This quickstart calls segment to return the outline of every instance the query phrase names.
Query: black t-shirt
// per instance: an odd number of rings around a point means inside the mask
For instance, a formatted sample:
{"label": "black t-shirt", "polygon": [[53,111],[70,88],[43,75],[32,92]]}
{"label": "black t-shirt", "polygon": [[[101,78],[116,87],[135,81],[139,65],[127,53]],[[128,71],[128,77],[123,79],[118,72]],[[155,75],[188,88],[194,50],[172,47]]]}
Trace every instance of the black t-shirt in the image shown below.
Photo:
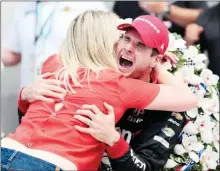
{"label": "black t-shirt", "polygon": [[[175,5],[179,7],[186,8],[198,9],[202,8],[204,9],[208,8],[207,3],[208,2],[202,1],[177,1],[173,3]],[[172,23],[172,27],[168,30],[171,30],[169,31],[173,33],[175,32],[179,34],[183,37],[185,32],[185,31],[184,27],[178,25],[174,23]]]}
{"label": "black t-shirt", "polygon": [[124,19],[126,18],[130,18],[134,19],[139,16],[142,15],[147,15],[148,13],[144,11],[139,7],[138,2],[139,1],[116,1],[114,5],[113,10],[119,17]]}
{"label": "black t-shirt", "polygon": [[209,61],[209,67],[215,74],[220,75],[220,32],[219,34],[220,27],[219,22],[220,24],[220,3],[217,4],[217,5],[204,11],[199,17],[197,21],[197,25],[198,24],[204,28],[204,30],[200,37],[201,41],[202,45],[201,43],[202,48],[208,51]]}
{"label": "black t-shirt", "polygon": [[153,123],[165,121],[170,117],[171,113],[172,112],[160,111],[144,110],[132,109],[128,109],[116,125],[116,127],[119,127],[132,132],[133,133],[134,133],[142,129],[148,125]]}

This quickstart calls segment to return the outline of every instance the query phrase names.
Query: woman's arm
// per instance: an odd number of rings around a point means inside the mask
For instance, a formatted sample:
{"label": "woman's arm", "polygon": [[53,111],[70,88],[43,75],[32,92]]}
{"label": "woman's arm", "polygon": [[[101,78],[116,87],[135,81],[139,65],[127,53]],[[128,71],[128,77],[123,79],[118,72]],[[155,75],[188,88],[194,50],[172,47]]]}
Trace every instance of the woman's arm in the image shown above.
{"label": "woman's arm", "polygon": [[172,74],[164,69],[163,69],[162,65],[158,62],[155,68],[154,67],[155,74],[158,80],[160,88],[160,90],[158,94],[154,99],[149,105],[147,105],[145,109],[156,110],[174,111],[181,112],[188,110],[194,107],[198,104],[198,100],[196,96],[192,93],[187,84],[183,82],[183,80]]}

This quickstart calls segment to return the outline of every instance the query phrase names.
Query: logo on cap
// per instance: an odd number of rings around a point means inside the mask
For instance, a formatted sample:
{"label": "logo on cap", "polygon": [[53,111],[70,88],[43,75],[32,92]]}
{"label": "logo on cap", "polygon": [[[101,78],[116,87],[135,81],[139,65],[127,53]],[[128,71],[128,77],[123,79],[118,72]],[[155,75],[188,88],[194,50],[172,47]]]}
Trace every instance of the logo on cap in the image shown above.
{"label": "logo on cap", "polygon": [[138,20],[143,21],[147,23],[149,25],[159,34],[160,32],[160,30],[150,21],[146,19],[139,17],[135,19],[135,21]]}
{"label": "logo on cap", "polygon": [[164,44],[162,44],[160,48],[163,50],[164,50]]}

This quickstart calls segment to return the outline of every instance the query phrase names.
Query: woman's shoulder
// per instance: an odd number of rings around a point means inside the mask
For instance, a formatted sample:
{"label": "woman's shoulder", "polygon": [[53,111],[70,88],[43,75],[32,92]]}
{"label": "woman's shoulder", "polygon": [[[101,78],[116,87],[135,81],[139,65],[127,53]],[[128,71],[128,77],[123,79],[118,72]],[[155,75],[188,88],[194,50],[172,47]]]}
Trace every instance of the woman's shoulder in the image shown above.
{"label": "woman's shoulder", "polygon": [[121,78],[124,78],[123,74],[118,71],[117,71],[113,69],[108,69],[101,71],[99,75],[99,80],[106,81],[110,81],[115,82],[120,81]]}
{"label": "woman's shoulder", "polygon": [[55,72],[60,66],[61,68],[61,64],[58,59],[58,58],[59,57],[55,54],[47,58],[43,65],[42,70],[42,74],[49,72]]}

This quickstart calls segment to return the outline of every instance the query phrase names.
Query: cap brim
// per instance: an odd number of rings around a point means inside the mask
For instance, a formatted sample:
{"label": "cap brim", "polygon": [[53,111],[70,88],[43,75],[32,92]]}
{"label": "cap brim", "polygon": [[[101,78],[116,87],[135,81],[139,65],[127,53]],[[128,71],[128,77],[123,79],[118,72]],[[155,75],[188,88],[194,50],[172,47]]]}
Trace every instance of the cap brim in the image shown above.
{"label": "cap brim", "polygon": [[[152,46],[152,41],[153,41],[149,36],[151,35],[147,36],[144,37],[148,37],[144,39],[142,38],[145,36],[142,35],[143,33],[140,28],[133,26],[132,24],[124,23],[125,24],[121,24],[116,28],[119,30],[126,31],[131,28],[133,28],[138,32],[145,44],[149,47],[154,48],[154,46]],[[147,34],[148,34],[148,32],[144,33]]]}
{"label": "cap brim", "polygon": [[[134,28],[140,35],[145,44],[146,45],[151,48],[157,48],[160,53],[163,54],[160,49],[159,50],[157,46],[155,46],[155,44],[154,40],[150,38],[150,36],[151,38],[150,33],[146,32],[147,35],[148,33],[148,36],[144,35],[146,36],[143,36],[143,33],[140,28],[136,27],[131,24],[125,23],[118,25],[117,29],[119,30],[126,31],[131,28]],[[146,37],[144,40],[143,37]]]}
{"label": "cap brim", "polygon": [[126,23],[118,25],[117,29],[120,30],[125,31],[130,28],[136,28],[131,24]]}

